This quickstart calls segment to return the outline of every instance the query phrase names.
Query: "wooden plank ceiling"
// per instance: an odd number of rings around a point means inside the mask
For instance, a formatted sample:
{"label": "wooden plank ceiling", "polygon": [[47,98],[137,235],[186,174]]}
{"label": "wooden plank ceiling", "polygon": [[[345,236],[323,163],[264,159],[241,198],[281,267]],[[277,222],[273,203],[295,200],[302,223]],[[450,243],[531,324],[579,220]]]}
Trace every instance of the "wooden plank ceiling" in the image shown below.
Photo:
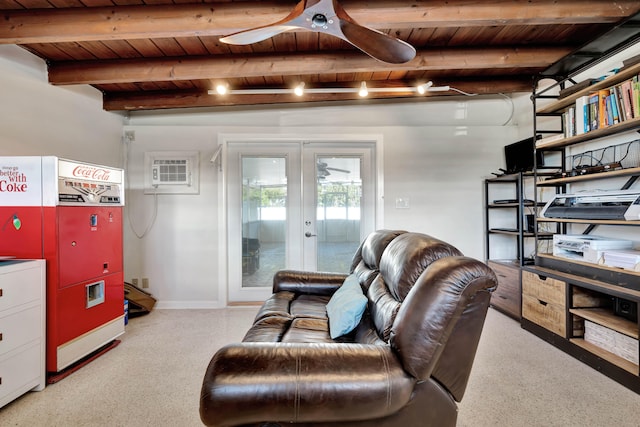
{"label": "wooden plank ceiling", "polygon": [[[285,17],[296,6],[296,1],[190,0],[0,0],[0,44],[17,44],[47,61],[51,85],[89,84],[104,93],[104,110],[136,110],[220,106],[236,106],[315,101],[340,101],[358,99],[358,93],[313,93],[299,97],[292,94],[209,95],[208,91],[218,83],[227,83],[231,89],[286,89],[303,82],[306,88],[359,87],[364,80],[369,88],[411,87],[431,80],[435,86],[447,85],[468,93],[491,94],[530,91],[534,75],[640,11],[639,1],[551,1],[547,0],[461,1],[341,0],[341,4],[356,22],[405,40],[417,49],[416,58],[404,64],[389,64],[373,59],[339,38],[304,30],[286,32],[252,45],[238,46],[221,43],[218,38],[241,30],[269,24]],[[414,91],[370,93],[368,98],[416,98]],[[460,94],[452,90],[444,92],[428,92],[427,96]]]}

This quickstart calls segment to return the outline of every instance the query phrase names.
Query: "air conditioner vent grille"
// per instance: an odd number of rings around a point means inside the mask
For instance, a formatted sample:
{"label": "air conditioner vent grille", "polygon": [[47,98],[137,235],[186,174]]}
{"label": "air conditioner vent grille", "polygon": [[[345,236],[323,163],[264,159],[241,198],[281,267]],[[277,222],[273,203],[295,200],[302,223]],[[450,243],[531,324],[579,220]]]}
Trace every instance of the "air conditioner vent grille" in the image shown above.
{"label": "air conditioner vent grille", "polygon": [[153,151],[155,152],[144,152],[144,167],[145,171],[144,176],[145,183],[144,194],[199,194],[199,151]]}
{"label": "air conditioner vent grille", "polygon": [[158,172],[157,181],[160,183],[184,183],[188,182],[188,177],[189,169],[187,160],[158,160],[154,160],[154,165],[158,165]]}

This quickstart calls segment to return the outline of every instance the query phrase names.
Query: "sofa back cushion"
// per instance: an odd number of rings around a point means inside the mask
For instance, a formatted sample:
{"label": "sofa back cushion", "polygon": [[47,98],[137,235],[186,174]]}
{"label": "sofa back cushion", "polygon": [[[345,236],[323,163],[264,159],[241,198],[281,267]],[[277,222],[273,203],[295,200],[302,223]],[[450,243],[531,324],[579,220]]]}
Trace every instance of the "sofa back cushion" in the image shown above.
{"label": "sofa back cushion", "polygon": [[468,257],[456,256],[443,258],[435,261],[424,271],[406,297],[399,309],[391,330],[389,342],[407,372],[419,380],[425,380],[432,376],[450,392],[458,402],[461,399],[465,389],[479,340],[490,298],[490,293],[497,285],[497,280],[493,271],[480,261]]}
{"label": "sofa back cushion", "polygon": [[434,261],[443,257],[462,255],[460,251],[445,242],[421,233],[405,233],[392,240],[384,251],[380,260],[380,273],[373,281],[368,290],[369,310],[378,333],[384,341],[388,341],[391,329],[401,304],[424,270]]}
{"label": "sofa back cushion", "polygon": [[391,241],[400,235],[407,232],[403,230],[378,230],[369,234],[359,247],[353,257],[350,272],[356,275],[365,293],[379,271],[380,261],[384,251]]}

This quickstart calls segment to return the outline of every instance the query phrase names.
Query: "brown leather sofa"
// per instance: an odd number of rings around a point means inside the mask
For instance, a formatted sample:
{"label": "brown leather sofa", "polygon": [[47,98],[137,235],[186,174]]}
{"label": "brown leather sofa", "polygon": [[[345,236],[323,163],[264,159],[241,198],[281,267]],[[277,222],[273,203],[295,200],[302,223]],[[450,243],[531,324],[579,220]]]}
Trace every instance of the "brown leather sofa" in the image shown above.
{"label": "brown leather sofa", "polygon": [[292,271],[280,271],[274,276],[273,295],[263,304],[242,343],[225,346],[214,355],[204,377],[200,402],[200,416],[204,424],[211,426],[283,426],[291,424],[306,426],[392,426],[397,427],[456,426],[457,406],[464,394],[489,304],[490,294],[497,285],[495,274],[483,263],[464,256],[453,246],[424,234],[385,230],[379,230],[368,236],[354,256],[350,273],[357,279],[367,299],[364,315],[353,331],[332,340],[326,306],[335,292],[345,281],[347,274]]}

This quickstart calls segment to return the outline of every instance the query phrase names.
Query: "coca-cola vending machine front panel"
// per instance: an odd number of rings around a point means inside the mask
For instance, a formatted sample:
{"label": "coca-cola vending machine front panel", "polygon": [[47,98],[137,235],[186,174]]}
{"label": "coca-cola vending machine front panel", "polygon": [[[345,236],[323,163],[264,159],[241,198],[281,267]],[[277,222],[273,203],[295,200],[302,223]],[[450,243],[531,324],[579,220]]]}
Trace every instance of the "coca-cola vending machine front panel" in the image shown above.
{"label": "coca-cola vending machine front panel", "polygon": [[122,242],[122,209],[118,207],[86,206],[59,206],[58,211],[59,257],[60,278],[58,287],[62,288],[75,284],[81,281],[98,277],[123,270]]}
{"label": "coca-cola vending machine front panel", "polygon": [[[58,328],[59,343],[64,344],[120,316],[123,312],[124,296],[122,289],[123,274],[120,272],[87,281],[83,281],[59,291],[57,300]],[[78,321],[83,318],[82,322]]]}
{"label": "coca-cola vending machine front panel", "polygon": [[[122,238],[122,209],[124,202],[124,172],[119,169],[62,159],[51,156],[17,156],[13,157],[0,157],[0,256],[35,259],[44,258],[47,262],[47,340],[46,369],[50,372],[58,372],[74,361],[83,357],[124,332],[123,309],[124,296]],[[105,283],[101,287],[94,283]]]}

